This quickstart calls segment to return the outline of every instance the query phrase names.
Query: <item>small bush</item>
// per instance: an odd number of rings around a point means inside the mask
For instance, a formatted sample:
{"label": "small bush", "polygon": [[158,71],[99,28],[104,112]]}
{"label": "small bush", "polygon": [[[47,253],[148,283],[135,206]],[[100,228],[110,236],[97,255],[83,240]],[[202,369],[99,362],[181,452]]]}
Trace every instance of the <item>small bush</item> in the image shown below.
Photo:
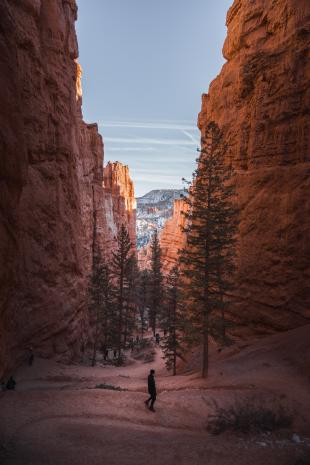
{"label": "small bush", "polygon": [[229,430],[231,431],[245,433],[256,432],[269,432],[283,428],[289,428],[292,424],[292,417],[281,405],[263,406],[253,399],[249,399],[242,402],[238,401],[235,405],[228,408],[221,408],[215,405],[216,409],[215,414],[211,416],[207,428],[207,430],[213,434],[219,434]]}
{"label": "small bush", "polygon": [[144,355],[144,363],[150,363],[154,361],[155,359],[155,352],[153,351]]}
{"label": "small bush", "polygon": [[119,367],[124,365],[126,361],[126,357],[125,354],[121,353],[121,355],[113,360],[112,363],[114,366]]}
{"label": "small bush", "polygon": [[152,339],[143,338],[145,339],[140,339],[139,344],[140,349],[143,349],[148,348],[153,346],[153,344],[151,340]]}
{"label": "small bush", "polygon": [[310,463],[310,452],[304,452],[301,458],[300,456],[294,463],[294,465],[309,465]]}
{"label": "small bush", "polygon": [[109,384],[102,383],[95,386],[96,389],[104,389],[118,391],[127,391],[127,389],[122,388],[118,386],[114,386]]}

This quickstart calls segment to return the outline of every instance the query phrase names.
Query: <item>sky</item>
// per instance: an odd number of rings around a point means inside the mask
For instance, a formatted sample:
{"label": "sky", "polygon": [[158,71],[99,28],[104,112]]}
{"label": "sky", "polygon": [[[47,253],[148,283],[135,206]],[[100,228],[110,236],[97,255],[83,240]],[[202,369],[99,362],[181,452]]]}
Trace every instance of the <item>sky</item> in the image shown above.
{"label": "sky", "polygon": [[201,104],[201,95],[207,92],[210,83],[219,72],[224,62],[222,48],[226,33],[226,13],[233,0],[77,0],[79,10],[77,28],[79,47],[79,60],[83,70],[83,115],[86,122],[97,122],[105,144],[105,164],[109,161],[119,161],[129,166],[131,176],[134,182],[137,197],[154,189],[182,188],[182,178],[190,179],[195,166],[200,137],[197,127],[197,118]]}

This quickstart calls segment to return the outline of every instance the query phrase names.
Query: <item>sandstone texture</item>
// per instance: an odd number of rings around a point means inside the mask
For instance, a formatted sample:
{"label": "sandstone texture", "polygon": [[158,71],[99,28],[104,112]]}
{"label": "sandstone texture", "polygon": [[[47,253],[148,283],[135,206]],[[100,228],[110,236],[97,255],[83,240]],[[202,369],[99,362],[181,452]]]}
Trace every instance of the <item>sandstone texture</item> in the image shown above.
{"label": "sandstone texture", "polygon": [[173,212],[173,217],[166,221],[165,225],[160,235],[160,243],[162,254],[163,271],[164,275],[168,275],[172,268],[176,265],[178,258],[178,253],[185,245],[185,241],[186,237],[183,231],[185,224],[185,217],[182,212],[184,212],[189,208],[182,198],[174,201]]}
{"label": "sandstone texture", "polygon": [[[113,228],[106,216],[105,202],[108,195],[103,185],[103,143],[96,124],[83,123],[81,108],[81,68],[77,62],[78,50],[74,24],[77,14],[76,0],[1,0],[0,5],[0,165],[0,262],[0,376],[26,357],[29,346],[33,346],[35,354],[71,358],[78,354],[88,331],[88,320],[86,298],[94,248],[97,242],[103,249],[107,222]],[[117,204],[117,192],[113,191],[113,202]]]}
{"label": "sandstone texture", "polygon": [[215,121],[223,131],[228,146],[227,163],[231,163],[236,170],[240,212],[240,230],[237,263],[236,289],[231,313],[236,320],[249,326],[249,331],[263,332],[275,330],[283,330],[306,324],[310,318],[309,265],[309,136],[309,101],[310,91],[309,32],[310,4],[308,0],[235,0],[227,15],[228,34],[223,48],[223,54],[227,61],[216,79],[211,83],[208,94],[203,95],[198,123],[202,133],[209,121]]}
{"label": "sandstone texture", "polygon": [[104,226],[104,231],[107,243],[105,249],[111,250],[116,245],[114,240],[119,228],[123,224],[127,227],[134,249],[136,246],[136,201],[134,193],[134,186],[129,174],[129,168],[119,162],[109,162],[105,167],[103,173],[103,186],[104,190],[103,205],[103,209],[105,213],[106,222]]}

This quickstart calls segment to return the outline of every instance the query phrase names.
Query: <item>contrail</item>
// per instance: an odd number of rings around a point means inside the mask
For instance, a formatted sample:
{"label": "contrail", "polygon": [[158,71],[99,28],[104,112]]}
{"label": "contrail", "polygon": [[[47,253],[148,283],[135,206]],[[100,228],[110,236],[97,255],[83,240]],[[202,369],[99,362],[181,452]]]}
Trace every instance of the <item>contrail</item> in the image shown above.
{"label": "contrail", "polygon": [[182,131],[187,130],[194,130],[198,129],[194,125],[190,125],[175,123],[157,123],[147,122],[143,123],[137,122],[102,122],[102,121],[98,123],[100,127],[109,127],[128,128],[132,128],[153,129],[174,130],[178,130]]}
{"label": "contrail", "polygon": [[181,141],[183,140],[175,139],[163,139],[141,138],[135,138],[129,139],[131,138],[110,137],[106,137],[104,138],[105,142],[133,144],[157,145],[165,145],[180,146],[178,145],[186,146],[190,146],[197,145],[197,141],[193,139],[190,140],[192,141],[187,140]]}
{"label": "contrail", "polygon": [[200,145],[200,141],[197,139],[191,134],[185,130],[181,131],[187,136],[196,144],[194,145],[198,145],[198,146]]}
{"label": "contrail", "polygon": [[125,151],[132,152],[146,152],[155,151],[155,148],[153,147],[109,147],[108,150],[109,152],[114,151],[118,152],[120,151],[127,152]]}

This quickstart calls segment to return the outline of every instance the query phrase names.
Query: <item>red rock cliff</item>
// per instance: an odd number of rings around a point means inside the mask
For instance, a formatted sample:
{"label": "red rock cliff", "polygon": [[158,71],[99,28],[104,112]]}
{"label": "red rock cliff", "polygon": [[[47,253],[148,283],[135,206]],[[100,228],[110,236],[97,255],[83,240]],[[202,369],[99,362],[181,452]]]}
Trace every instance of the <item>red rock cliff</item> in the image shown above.
{"label": "red rock cliff", "polygon": [[74,26],[77,10],[75,0],[20,0],[16,2],[1,0],[0,5],[0,145],[1,149],[0,248],[0,375],[17,361],[24,358],[29,344],[33,345],[36,353],[47,356],[57,354],[70,358],[79,352],[82,341],[87,336],[88,322],[86,306],[86,295],[93,251],[96,240],[102,247],[104,231],[98,227],[107,223],[105,209],[101,208],[104,196],[103,181],[103,143],[96,124],[84,124],[81,114],[81,69],[76,62],[78,51]]}
{"label": "red rock cliff", "polygon": [[160,235],[160,244],[162,252],[163,273],[167,275],[176,264],[178,259],[178,251],[182,249],[185,245],[185,235],[182,230],[185,225],[185,218],[182,212],[187,210],[187,206],[183,199],[179,199],[174,201],[173,212],[173,217],[167,220],[162,231]]}
{"label": "red rock cliff", "polygon": [[136,201],[134,193],[134,186],[129,174],[129,168],[119,162],[109,162],[105,167],[103,173],[104,199],[106,212],[109,212],[106,216],[107,222],[104,230],[108,232],[107,236],[111,246],[120,226],[124,223],[128,228],[129,234],[134,247],[136,246]]}
{"label": "red rock cliff", "polygon": [[215,121],[222,129],[229,147],[227,161],[236,167],[241,221],[239,243],[237,285],[234,305],[231,310],[235,318],[258,331],[279,330],[293,327],[310,322],[310,295],[307,289],[309,272],[309,97],[310,93],[309,82],[310,72],[309,53],[309,23],[310,5],[308,0],[276,0],[272,2],[264,0],[235,0],[227,15],[228,34],[222,51],[227,61],[220,74],[210,85],[209,93],[203,96],[201,112],[199,116],[199,126],[202,132],[209,121]]}

